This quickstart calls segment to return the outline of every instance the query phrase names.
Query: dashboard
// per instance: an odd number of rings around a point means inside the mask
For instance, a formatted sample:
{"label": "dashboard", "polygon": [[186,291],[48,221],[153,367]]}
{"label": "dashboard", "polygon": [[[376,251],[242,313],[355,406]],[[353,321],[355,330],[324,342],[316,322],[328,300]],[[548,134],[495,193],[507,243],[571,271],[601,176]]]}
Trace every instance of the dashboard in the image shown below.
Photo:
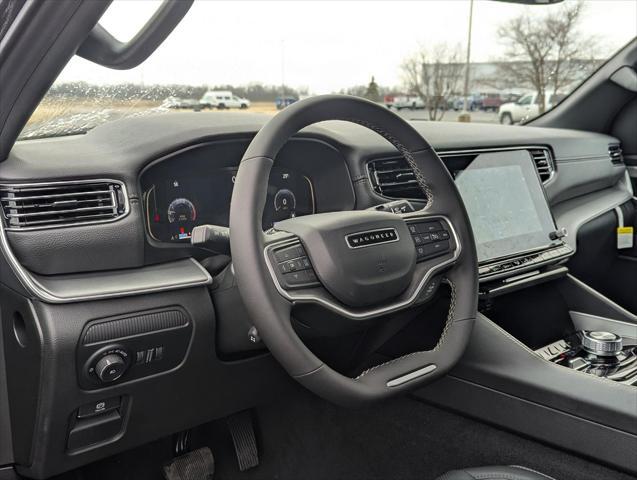
{"label": "dashboard", "polygon": [[[248,337],[251,325],[229,267],[213,281],[210,272],[225,260],[189,243],[193,226],[204,224],[227,226],[234,177],[247,146],[267,118],[246,114],[196,112],[138,117],[107,123],[83,135],[18,143],[0,166],[0,179],[9,190],[3,206],[18,208],[16,195],[33,196],[18,189],[33,183],[47,199],[53,191],[63,196],[53,217],[54,226],[0,229],[6,259],[13,267],[0,269],[5,294],[2,315],[6,319],[7,370],[11,388],[12,424],[19,425],[13,443],[18,463],[35,466],[38,477],[53,475],[93,460],[252,406],[253,399],[277,394],[289,376]],[[567,227],[572,245],[588,220],[632,198],[632,192],[624,185],[625,167],[610,160],[608,148],[619,140],[605,135],[567,130],[435,122],[413,122],[414,127],[434,146],[464,191],[481,248],[481,290],[493,296],[522,264],[528,274],[569,255],[547,235],[557,227]],[[371,208],[397,198],[410,198],[416,207],[423,205],[422,191],[413,191],[413,179],[393,145],[361,126],[342,122],[326,122],[306,128],[287,142],[274,161],[261,225],[265,230],[278,220],[306,214]],[[131,360],[150,359],[130,369],[141,377],[90,390],[77,385],[91,359],[113,342],[111,336],[99,343],[84,342],[91,327],[99,326],[104,335],[130,331],[128,324],[139,330],[126,341]],[[119,402],[106,417],[120,434],[103,433],[102,442],[68,452],[64,451],[72,432],[81,432],[95,420],[78,418],[75,411],[101,400]],[[97,203],[106,220],[93,221],[70,210],[89,200]],[[189,407],[176,410],[172,397],[155,393],[173,389],[186,399]],[[434,232],[415,232],[422,242],[446,242]],[[333,325],[332,318],[318,311],[321,324]],[[50,208],[50,202],[39,202],[32,208]],[[550,161],[553,172],[540,171]],[[500,230],[496,238],[488,236],[496,227]],[[19,341],[25,330],[29,343]]]}

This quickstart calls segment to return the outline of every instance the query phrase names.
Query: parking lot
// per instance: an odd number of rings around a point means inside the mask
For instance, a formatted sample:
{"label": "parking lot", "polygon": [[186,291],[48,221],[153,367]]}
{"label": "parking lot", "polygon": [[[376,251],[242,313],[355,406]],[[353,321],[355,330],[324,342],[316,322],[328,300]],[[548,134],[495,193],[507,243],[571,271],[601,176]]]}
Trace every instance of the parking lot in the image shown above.
{"label": "parking lot", "polygon": [[[495,112],[474,111],[469,113],[471,122],[478,123],[499,123],[498,114]],[[410,110],[404,109],[396,112],[402,117],[408,120],[429,120],[429,112],[425,110]],[[443,116],[442,121],[454,122],[457,121],[459,116],[462,112],[461,111],[447,110]]]}
{"label": "parking lot", "polygon": [[[49,134],[49,130],[63,131],[67,134],[85,131],[103,123],[134,115],[141,115],[157,113],[183,112],[189,110],[181,109],[170,109],[162,107],[160,102],[131,102],[115,101],[111,102],[103,101],[98,102],[72,101],[63,102],[55,101],[43,102],[32,116],[23,132],[22,138],[45,136]],[[246,110],[214,110],[220,114],[228,112],[259,113],[273,115],[278,112],[273,102],[255,102]],[[482,123],[498,123],[498,113],[492,112],[474,111],[470,112],[471,122]],[[415,110],[404,109],[395,112],[407,120],[429,120],[429,113],[425,110]],[[461,112],[449,110],[444,113],[442,121],[456,122]]]}

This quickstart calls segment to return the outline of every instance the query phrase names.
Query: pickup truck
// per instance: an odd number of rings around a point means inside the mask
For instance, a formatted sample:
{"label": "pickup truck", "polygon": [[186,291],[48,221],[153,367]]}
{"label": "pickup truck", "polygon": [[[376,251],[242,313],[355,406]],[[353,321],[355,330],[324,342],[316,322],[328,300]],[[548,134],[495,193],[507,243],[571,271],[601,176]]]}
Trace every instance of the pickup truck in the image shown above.
{"label": "pickup truck", "polygon": [[[499,119],[501,124],[513,124],[536,117],[540,114],[538,98],[537,93],[531,93],[522,96],[518,101],[502,104],[499,108]],[[564,95],[558,94],[550,94],[545,94],[545,111],[550,109],[564,98]]]}
{"label": "pickup truck", "polygon": [[388,105],[388,108],[395,108],[396,110],[400,110],[404,108],[408,108],[412,110],[419,109],[424,109],[425,105],[424,101],[418,96],[398,96],[394,98],[392,103]]}

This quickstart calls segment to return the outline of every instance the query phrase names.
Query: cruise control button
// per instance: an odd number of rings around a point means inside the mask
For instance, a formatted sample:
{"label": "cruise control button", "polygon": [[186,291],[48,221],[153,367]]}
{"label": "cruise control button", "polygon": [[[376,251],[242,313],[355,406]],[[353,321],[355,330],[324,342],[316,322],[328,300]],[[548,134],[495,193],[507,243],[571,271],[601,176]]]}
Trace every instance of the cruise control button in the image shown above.
{"label": "cruise control button", "polygon": [[450,235],[448,231],[444,230],[440,232],[439,231],[440,238],[444,240],[450,238]]}
{"label": "cruise control button", "polygon": [[426,255],[432,255],[446,252],[450,249],[448,241],[440,241],[438,242],[432,243],[425,246]]}
{"label": "cruise control button", "polygon": [[416,249],[418,259],[419,258],[421,258],[425,256],[426,255],[425,248],[424,246],[418,246]]}
{"label": "cruise control button", "polygon": [[421,223],[417,224],[418,232],[421,233],[429,233],[437,231],[442,230],[442,226],[440,222],[436,221],[432,221],[434,222]]}
{"label": "cruise control button", "polygon": [[410,234],[413,234],[411,235],[418,233],[417,227],[416,224],[409,224],[408,226]]}
{"label": "cruise control button", "polygon": [[281,250],[275,252],[274,255],[277,262],[281,262],[288,261],[301,256],[301,248],[303,247],[297,246],[291,246],[293,247],[288,247]]}
{"label": "cruise control button", "polygon": [[294,272],[283,274],[283,278],[285,286],[292,287],[298,286],[308,282],[307,276],[305,271],[297,271],[299,272]]}
{"label": "cruise control button", "polygon": [[420,245],[424,243],[423,239],[421,235],[413,235],[412,237],[416,245]]}

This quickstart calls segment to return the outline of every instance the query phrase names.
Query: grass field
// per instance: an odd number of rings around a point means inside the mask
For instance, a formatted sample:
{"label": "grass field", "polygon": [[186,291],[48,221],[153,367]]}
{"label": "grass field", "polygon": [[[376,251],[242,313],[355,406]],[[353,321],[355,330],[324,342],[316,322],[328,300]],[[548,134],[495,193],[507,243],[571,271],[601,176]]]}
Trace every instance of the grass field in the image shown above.
{"label": "grass field", "polygon": [[[122,115],[126,115],[139,113],[150,110],[159,109],[171,112],[186,111],[175,109],[162,109],[160,101],[138,100],[133,101],[104,99],[87,99],[83,100],[71,100],[67,101],[53,100],[44,100],[38,107],[30,118],[27,125],[50,121],[63,117],[67,117],[80,114],[86,114],[106,110],[116,112]],[[273,102],[254,102],[249,109],[243,110],[233,110],[231,111],[266,113],[273,114],[277,112],[276,108]]]}

